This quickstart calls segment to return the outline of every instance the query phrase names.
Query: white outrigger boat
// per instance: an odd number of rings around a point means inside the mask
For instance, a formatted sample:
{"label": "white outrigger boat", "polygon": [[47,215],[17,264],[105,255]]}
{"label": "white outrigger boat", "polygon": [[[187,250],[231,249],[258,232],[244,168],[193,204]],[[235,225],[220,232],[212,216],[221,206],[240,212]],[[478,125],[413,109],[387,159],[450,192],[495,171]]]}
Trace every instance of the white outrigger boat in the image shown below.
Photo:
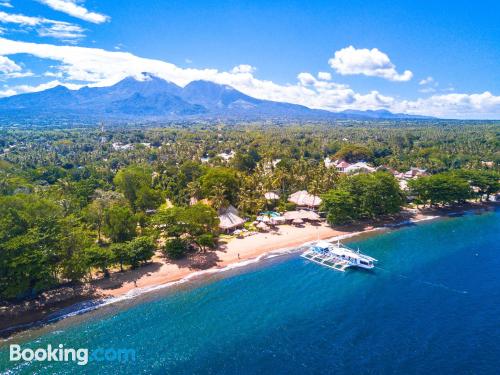
{"label": "white outrigger boat", "polygon": [[351,249],[344,245],[339,240],[336,244],[323,241],[319,241],[308,248],[301,256],[311,261],[339,271],[344,272],[347,267],[358,267],[366,269],[370,269],[374,268],[374,263],[378,260]]}

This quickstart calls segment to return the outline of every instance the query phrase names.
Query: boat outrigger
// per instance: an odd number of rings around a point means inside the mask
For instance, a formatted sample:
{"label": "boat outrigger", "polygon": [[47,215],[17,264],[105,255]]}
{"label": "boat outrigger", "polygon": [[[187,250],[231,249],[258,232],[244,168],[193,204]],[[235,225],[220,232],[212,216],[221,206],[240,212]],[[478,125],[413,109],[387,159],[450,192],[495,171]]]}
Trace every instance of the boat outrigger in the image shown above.
{"label": "boat outrigger", "polygon": [[335,243],[331,243],[324,241],[319,241],[308,248],[301,256],[309,260],[333,269],[344,272],[347,267],[358,267],[368,269],[374,268],[374,264],[377,260],[373,258],[351,249],[339,242]]}

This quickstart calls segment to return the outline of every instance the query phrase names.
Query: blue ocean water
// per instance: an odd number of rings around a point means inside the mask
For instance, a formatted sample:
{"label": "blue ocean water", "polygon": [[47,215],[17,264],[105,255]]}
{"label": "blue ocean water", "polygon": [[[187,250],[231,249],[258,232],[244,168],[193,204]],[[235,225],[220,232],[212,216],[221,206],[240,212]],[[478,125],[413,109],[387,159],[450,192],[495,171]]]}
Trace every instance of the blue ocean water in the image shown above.
{"label": "blue ocean water", "polygon": [[245,271],[216,277],[200,285],[173,291],[164,291],[129,305],[107,308],[63,321],[15,339],[24,347],[39,348],[49,344],[77,348],[129,348],[135,350],[135,360],[121,363],[114,361],[92,361],[84,367],[72,363],[12,363],[8,361],[7,342],[0,349],[0,369],[9,373],[72,374],[76,373],[97,374],[405,374],[498,374],[500,369],[500,209],[479,215],[470,213],[463,216],[420,223],[349,244],[380,260],[374,272],[350,270],[341,273],[313,264],[295,255],[271,260]]}

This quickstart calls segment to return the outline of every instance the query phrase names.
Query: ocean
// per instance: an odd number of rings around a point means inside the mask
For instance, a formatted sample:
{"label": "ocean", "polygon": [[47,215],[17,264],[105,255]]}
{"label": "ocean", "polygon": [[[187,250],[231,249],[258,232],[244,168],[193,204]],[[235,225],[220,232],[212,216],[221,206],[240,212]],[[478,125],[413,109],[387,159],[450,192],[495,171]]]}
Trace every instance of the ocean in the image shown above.
{"label": "ocean", "polygon": [[[12,374],[300,374],[498,374],[500,366],[500,212],[499,208],[482,214],[472,213],[410,225],[351,242],[350,246],[378,259],[378,266],[374,271],[351,270],[341,273],[309,262],[295,254],[288,254],[245,267],[158,291],[114,304],[37,329],[26,332],[0,344],[0,372]],[[90,362],[81,366],[74,362],[9,362],[8,346],[17,342],[23,349],[62,345],[66,348],[86,348],[90,353]]]}

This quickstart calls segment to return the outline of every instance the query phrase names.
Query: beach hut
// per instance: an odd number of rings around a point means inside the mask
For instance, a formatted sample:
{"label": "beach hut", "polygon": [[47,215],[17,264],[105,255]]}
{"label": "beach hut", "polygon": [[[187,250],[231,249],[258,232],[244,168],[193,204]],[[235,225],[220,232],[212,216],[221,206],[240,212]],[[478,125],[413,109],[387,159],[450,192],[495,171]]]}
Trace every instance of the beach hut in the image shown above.
{"label": "beach hut", "polygon": [[228,232],[238,228],[242,227],[246,220],[238,216],[238,211],[234,206],[230,205],[229,207],[219,209],[219,221],[220,219],[219,228],[226,232]]}
{"label": "beach hut", "polygon": [[300,212],[298,211],[286,211],[283,216],[285,219],[285,220],[290,222],[296,219],[301,219],[302,217]]}
{"label": "beach hut", "polygon": [[319,221],[321,220],[319,215],[316,212],[304,210],[300,210],[301,217],[303,220],[314,221]]}
{"label": "beach hut", "polygon": [[266,232],[270,230],[270,227],[266,224],[264,222],[260,222],[260,223],[256,225],[256,228],[260,231]]}
{"label": "beach hut", "polygon": [[273,225],[281,225],[286,223],[286,218],[283,216],[279,216],[275,217],[272,217],[270,223]]}
{"label": "beach hut", "polygon": [[304,190],[302,191],[298,191],[294,193],[289,197],[288,201],[294,203],[299,207],[309,207],[313,208],[321,206],[322,200],[320,197],[310,194],[306,191]]}

